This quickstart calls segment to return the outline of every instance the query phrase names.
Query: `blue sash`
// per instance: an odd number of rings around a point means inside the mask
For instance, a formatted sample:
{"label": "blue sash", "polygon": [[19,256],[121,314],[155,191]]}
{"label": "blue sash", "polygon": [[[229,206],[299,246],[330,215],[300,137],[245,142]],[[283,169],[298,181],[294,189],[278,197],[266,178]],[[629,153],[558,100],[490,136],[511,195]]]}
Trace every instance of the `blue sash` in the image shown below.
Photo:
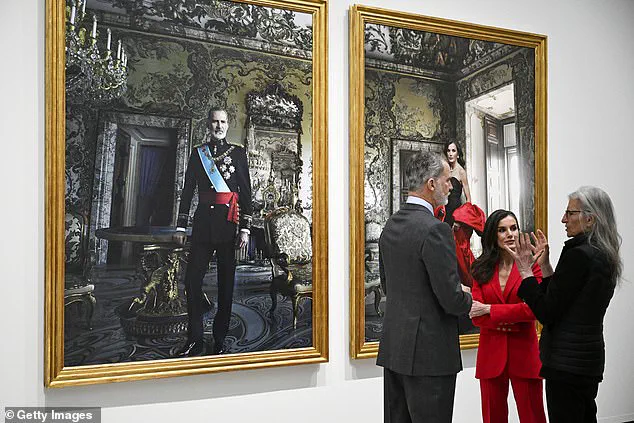
{"label": "blue sash", "polygon": [[207,143],[197,148],[199,156],[201,160],[202,165],[210,181],[216,192],[231,192],[229,188],[217,167],[214,161],[210,152]]}

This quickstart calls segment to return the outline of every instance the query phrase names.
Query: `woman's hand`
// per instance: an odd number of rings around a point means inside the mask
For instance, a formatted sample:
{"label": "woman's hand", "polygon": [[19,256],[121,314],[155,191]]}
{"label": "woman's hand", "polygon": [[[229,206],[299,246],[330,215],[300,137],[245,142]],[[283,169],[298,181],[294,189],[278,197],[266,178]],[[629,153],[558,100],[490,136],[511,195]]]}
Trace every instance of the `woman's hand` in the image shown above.
{"label": "woman's hand", "polygon": [[531,232],[531,237],[534,243],[534,255],[537,255],[537,263],[542,267],[547,264],[549,264],[549,246],[548,241],[544,233],[538,228],[537,234]]}
{"label": "woman's hand", "polygon": [[541,254],[537,258],[537,262],[541,269],[544,277],[550,276],[554,271],[550,262],[549,255],[549,246],[548,241],[544,233],[538,228],[537,234],[531,233],[531,236],[535,244],[535,248],[536,252]]}
{"label": "woman's hand", "polygon": [[528,233],[519,233],[518,237],[515,240],[515,251],[505,244],[504,246],[505,250],[513,257],[522,278],[523,279],[533,276],[532,266],[535,262],[543,253],[543,251],[538,251],[536,247],[531,244],[530,237]]}

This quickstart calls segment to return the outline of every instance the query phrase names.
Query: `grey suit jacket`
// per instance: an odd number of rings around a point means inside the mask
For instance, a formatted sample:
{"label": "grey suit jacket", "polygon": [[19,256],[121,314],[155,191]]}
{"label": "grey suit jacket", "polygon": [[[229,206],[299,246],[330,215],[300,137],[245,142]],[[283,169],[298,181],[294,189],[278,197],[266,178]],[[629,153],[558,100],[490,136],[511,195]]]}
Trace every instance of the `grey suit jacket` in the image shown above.
{"label": "grey suit jacket", "polygon": [[379,348],[377,364],[400,374],[416,376],[437,376],[454,374],[462,370],[462,365],[459,345],[458,316],[469,311],[472,303],[471,295],[462,291],[458,274],[454,240],[451,228],[434,217],[430,211],[423,206],[406,203],[399,211],[390,217],[380,237],[380,261],[381,279],[387,298],[382,337]]}

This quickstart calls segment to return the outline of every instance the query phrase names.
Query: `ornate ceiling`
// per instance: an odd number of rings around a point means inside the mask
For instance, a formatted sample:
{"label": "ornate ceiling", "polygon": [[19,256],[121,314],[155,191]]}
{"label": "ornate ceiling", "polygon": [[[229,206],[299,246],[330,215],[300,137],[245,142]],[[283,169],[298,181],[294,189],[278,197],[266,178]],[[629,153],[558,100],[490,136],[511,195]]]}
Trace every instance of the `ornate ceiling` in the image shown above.
{"label": "ornate ceiling", "polygon": [[192,0],[88,0],[88,8],[121,15],[126,15],[133,19],[138,18],[178,25],[241,38],[249,39],[306,50],[312,50],[312,16],[308,14],[221,0],[196,1]]}
{"label": "ornate ceiling", "polygon": [[503,44],[419,31],[373,24],[366,24],[365,37],[365,43],[366,63],[374,67],[395,68],[392,70],[415,71],[446,80],[457,80],[514,51],[516,47]]}

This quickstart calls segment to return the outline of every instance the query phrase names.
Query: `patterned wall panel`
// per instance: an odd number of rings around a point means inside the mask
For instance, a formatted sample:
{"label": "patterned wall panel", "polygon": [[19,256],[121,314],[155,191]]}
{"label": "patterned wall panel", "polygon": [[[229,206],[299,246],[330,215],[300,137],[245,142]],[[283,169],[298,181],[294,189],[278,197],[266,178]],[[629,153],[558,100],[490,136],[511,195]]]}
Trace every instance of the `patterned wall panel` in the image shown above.
{"label": "patterned wall panel", "polygon": [[430,140],[441,143],[454,136],[455,114],[455,90],[451,84],[375,70],[366,69],[365,104],[366,121],[365,134],[365,183],[366,239],[370,241],[377,240],[381,230],[391,213],[391,168],[392,156],[391,147],[393,139]]}
{"label": "patterned wall panel", "polygon": [[[535,114],[534,55],[534,50],[527,48],[520,48],[514,53],[494,65],[461,80],[457,83],[456,114],[456,129],[457,141],[465,146],[465,102],[513,82],[514,88],[516,115],[516,132],[520,150],[520,179],[528,182],[525,186],[534,188],[535,176],[534,172],[535,166],[535,123],[534,118]],[[521,193],[520,205],[521,221],[526,222],[528,226],[522,230],[533,230],[534,220],[534,197],[532,192]]]}
{"label": "patterned wall panel", "polygon": [[90,201],[93,183],[95,152],[95,142],[83,142],[88,139],[96,139],[96,126],[91,123],[96,121],[96,111],[90,109],[68,105],[66,109],[66,165],[65,170],[66,192],[65,209],[88,214],[90,211]]}

